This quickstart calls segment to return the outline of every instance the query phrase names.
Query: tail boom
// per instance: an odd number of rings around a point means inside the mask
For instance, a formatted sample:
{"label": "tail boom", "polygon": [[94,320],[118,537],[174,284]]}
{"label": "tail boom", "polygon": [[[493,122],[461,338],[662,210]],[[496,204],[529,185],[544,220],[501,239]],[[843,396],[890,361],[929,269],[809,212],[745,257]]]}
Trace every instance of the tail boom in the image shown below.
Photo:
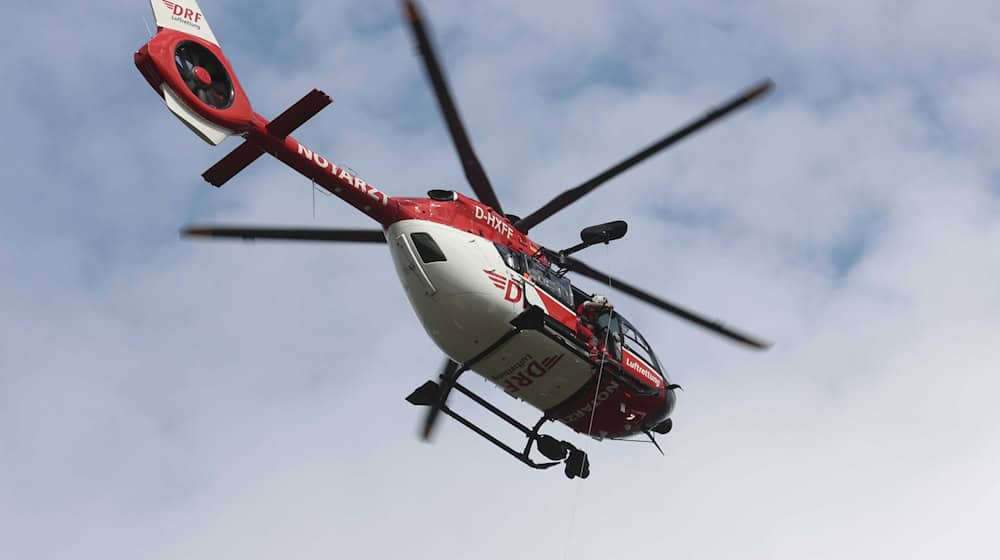
{"label": "tail boom", "polygon": [[311,180],[321,187],[377,221],[385,227],[397,220],[397,206],[391,197],[344,167],[336,164],[290,136],[281,138],[268,131],[266,121],[246,135],[247,143],[269,154]]}
{"label": "tail boom", "polygon": [[354,207],[386,226],[395,221],[397,206],[390,197],[343,166],[339,166],[291,137],[290,133],[331,103],[330,97],[318,90],[313,90],[273,120],[269,121],[254,111],[228,60],[223,53],[196,0],[150,0],[158,30],[156,35],[135,53],[135,65],[156,92],[163,98],[169,110],[202,139],[213,145],[219,145],[227,136],[238,135],[246,139],[242,144],[204,173],[203,178],[219,187],[266,152]]}

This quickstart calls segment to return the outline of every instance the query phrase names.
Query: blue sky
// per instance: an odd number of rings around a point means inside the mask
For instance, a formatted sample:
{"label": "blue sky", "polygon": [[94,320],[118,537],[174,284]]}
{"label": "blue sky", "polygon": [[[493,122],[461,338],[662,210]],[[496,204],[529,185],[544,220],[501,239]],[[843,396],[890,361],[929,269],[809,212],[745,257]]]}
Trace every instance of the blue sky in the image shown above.
{"label": "blue sky", "polygon": [[[384,248],[181,242],[176,231],[190,221],[364,227],[366,218],[336,200],[320,197],[314,222],[309,182],[274,162],[261,160],[220,191],[202,182],[199,174],[236,144],[211,149],[176,122],[134,68],[131,53],[147,40],[148,2],[119,0],[99,3],[34,2],[10,7],[3,42],[5,149],[0,157],[0,522],[0,556],[23,558],[303,558],[465,555],[479,558],[656,556],[774,558],[995,558],[1000,550],[994,521],[1000,514],[1000,418],[992,397],[1000,388],[1000,211],[996,143],[1000,126],[1000,11],[990,2],[659,2],[424,2],[433,32],[471,137],[506,207],[524,214],[764,75],[778,82],[774,96],[618,178],[535,231],[543,243],[568,246],[584,225],[622,218],[631,222],[628,238],[587,252],[587,262],[777,342],[767,354],[750,353],[621,296],[615,305],[638,325],[684,391],[663,459],[647,446],[589,441],[552,428],[590,451],[594,474],[582,484],[554,472],[532,473],[447,421],[432,446],[417,441],[419,413],[402,398],[436,371],[441,357],[410,312]],[[273,116],[314,86],[331,94],[335,102],[296,135],[393,196],[466,185],[395,2],[300,1],[272,4],[204,0],[202,6],[258,112]],[[485,394],[529,419],[533,413],[477,381]]]}

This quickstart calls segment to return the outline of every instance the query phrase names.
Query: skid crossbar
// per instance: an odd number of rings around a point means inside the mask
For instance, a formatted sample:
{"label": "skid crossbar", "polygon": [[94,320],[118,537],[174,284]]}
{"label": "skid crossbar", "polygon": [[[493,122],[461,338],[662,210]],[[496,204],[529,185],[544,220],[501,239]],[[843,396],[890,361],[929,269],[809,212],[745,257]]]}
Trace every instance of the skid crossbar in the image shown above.
{"label": "skid crossbar", "polygon": [[[561,461],[535,462],[530,456],[532,448],[537,446],[540,439],[557,446],[562,446],[563,454],[570,451],[585,457],[584,453],[567,442],[557,442],[549,436],[539,434],[539,430],[544,423],[552,419],[545,414],[530,428],[458,382],[460,376],[497,351],[511,341],[517,335],[527,330],[533,330],[543,332],[552,337],[559,336],[547,332],[546,325],[548,318],[540,308],[533,306],[511,320],[512,329],[504,334],[480,353],[454,368],[450,368],[440,375],[439,382],[429,381],[411,393],[406,399],[413,404],[423,406],[432,406],[503,450],[522,463],[534,469],[546,469],[561,463]],[[528,440],[523,449],[519,451],[485,430],[455,411],[447,405],[447,400],[452,390],[456,390],[489,412],[520,431]],[[580,352],[564,342],[562,344],[583,357]]]}
{"label": "skid crossbar", "polygon": [[523,451],[518,451],[456,412],[446,405],[441,406],[441,411],[506,452],[527,466],[537,469],[546,469],[559,464],[559,461],[545,462],[540,463],[533,461],[530,457],[530,450],[539,437],[538,430],[543,423],[549,419],[542,417],[533,428],[529,428],[467,388],[455,382],[452,387],[465,395],[487,410],[521,431],[529,439]]}

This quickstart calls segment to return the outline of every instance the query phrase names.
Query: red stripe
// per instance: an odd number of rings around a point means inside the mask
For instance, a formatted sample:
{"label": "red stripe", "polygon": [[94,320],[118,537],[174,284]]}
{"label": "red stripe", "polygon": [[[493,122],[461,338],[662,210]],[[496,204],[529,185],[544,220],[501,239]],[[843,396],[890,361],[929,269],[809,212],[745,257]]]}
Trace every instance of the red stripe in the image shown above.
{"label": "red stripe", "polygon": [[563,304],[537,287],[534,288],[540,297],[545,307],[546,313],[562,323],[572,329],[576,329],[576,314]]}
{"label": "red stripe", "polygon": [[502,274],[489,270],[483,269],[484,272],[496,287],[502,290],[506,289],[508,281],[506,276]]}

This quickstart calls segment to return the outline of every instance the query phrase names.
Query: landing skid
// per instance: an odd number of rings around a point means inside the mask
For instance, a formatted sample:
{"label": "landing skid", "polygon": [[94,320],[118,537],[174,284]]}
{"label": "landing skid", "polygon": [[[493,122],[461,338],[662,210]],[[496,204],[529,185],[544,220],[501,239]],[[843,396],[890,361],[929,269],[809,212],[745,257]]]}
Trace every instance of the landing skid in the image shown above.
{"label": "landing skid", "polygon": [[[542,470],[564,463],[566,476],[571,479],[576,477],[585,478],[589,477],[589,461],[585,452],[565,441],[560,441],[553,437],[539,433],[540,426],[553,419],[544,415],[530,428],[458,382],[459,377],[508,343],[514,336],[526,330],[543,330],[546,317],[542,310],[533,306],[511,321],[512,329],[480,353],[453,370],[440,375],[439,382],[428,381],[413,391],[406,399],[412,405],[433,407],[447,415],[501,449],[522,463],[532,468]],[[520,452],[483,429],[447,406],[447,400],[452,390],[456,390],[499,418],[519,430],[528,440]],[[536,463],[530,456],[533,446],[550,461]]]}

